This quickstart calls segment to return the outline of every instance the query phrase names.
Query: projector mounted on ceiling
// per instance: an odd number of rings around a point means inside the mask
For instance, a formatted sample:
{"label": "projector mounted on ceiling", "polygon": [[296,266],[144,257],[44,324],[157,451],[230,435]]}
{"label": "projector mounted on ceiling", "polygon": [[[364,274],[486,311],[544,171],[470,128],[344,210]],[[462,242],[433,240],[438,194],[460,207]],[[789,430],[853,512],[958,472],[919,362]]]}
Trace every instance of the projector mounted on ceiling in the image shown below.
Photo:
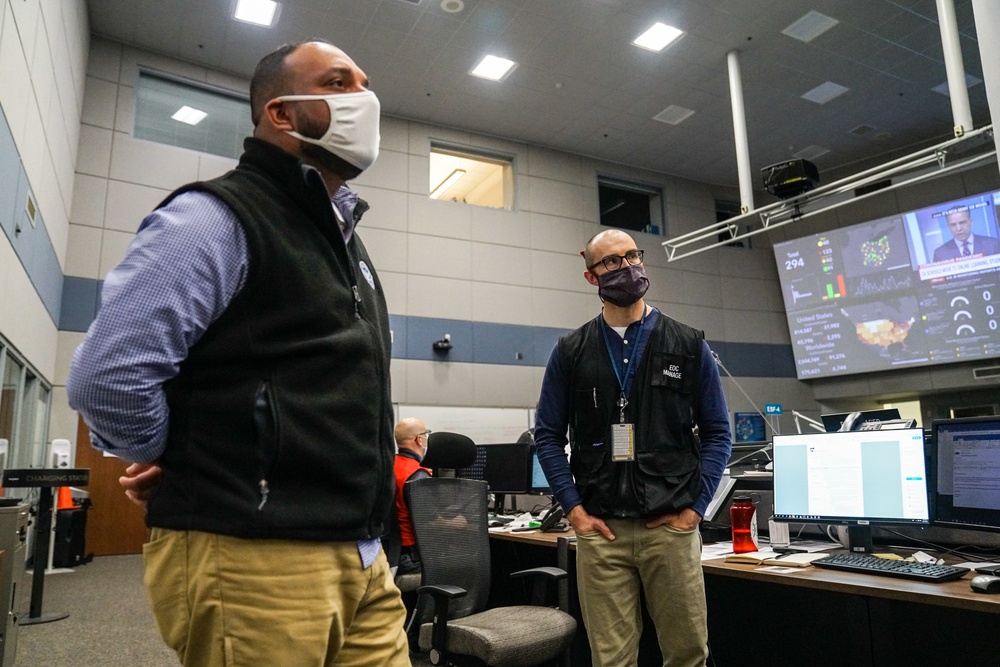
{"label": "projector mounted on ceiling", "polygon": [[812,189],[819,183],[818,171],[815,165],[807,160],[801,158],[768,166],[761,170],[764,188],[770,193],[782,199],[787,199],[799,195]]}

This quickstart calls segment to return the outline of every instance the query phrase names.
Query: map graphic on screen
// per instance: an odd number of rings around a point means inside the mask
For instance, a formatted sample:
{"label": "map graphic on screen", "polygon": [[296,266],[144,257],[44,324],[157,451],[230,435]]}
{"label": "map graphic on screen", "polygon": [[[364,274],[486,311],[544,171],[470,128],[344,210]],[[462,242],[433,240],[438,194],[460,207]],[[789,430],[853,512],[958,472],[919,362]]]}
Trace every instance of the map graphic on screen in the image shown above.
{"label": "map graphic on screen", "polygon": [[774,249],[799,380],[1000,356],[1000,335],[997,311],[1000,306],[1000,244],[997,225],[1000,191],[981,194],[777,244]]}

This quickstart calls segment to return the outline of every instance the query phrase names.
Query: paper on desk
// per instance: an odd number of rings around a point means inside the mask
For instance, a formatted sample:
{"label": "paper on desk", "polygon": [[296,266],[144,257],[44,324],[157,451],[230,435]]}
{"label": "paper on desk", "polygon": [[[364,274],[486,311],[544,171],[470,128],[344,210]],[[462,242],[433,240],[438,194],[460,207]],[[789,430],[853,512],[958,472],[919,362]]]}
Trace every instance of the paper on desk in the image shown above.
{"label": "paper on desk", "polygon": [[727,541],[710,544],[703,544],[701,560],[710,560],[720,558],[733,553],[733,546],[731,541]]}
{"label": "paper on desk", "polygon": [[970,570],[974,570],[977,568],[982,568],[989,567],[1000,566],[1000,562],[965,562],[953,565],[956,567],[965,568]]}
{"label": "paper on desk", "polygon": [[754,572],[786,573],[802,573],[802,568],[779,566],[763,566],[755,568]]}
{"label": "paper on desk", "polygon": [[[703,545],[702,556],[702,561],[720,558],[733,554],[733,546],[731,541],[725,541],[712,544],[707,544]],[[793,542],[790,546],[793,548],[802,550],[809,553],[819,552],[836,548],[840,548],[840,544],[824,541],[816,541],[804,540]],[[767,542],[762,540],[762,548],[767,548]]]}

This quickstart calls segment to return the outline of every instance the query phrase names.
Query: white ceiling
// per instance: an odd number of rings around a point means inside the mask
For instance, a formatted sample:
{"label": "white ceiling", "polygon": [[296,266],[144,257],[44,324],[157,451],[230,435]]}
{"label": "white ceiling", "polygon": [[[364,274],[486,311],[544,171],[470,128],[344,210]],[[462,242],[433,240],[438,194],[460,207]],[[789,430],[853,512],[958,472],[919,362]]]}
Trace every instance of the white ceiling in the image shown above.
{"label": "white ceiling", "polygon": [[[283,0],[276,26],[264,28],[232,20],[235,0],[88,0],[91,30],[98,35],[248,78],[260,57],[285,42],[322,36],[347,51],[367,73],[387,115],[489,134],[717,184],[736,186],[737,174],[726,53],[739,49],[754,186],[759,188],[759,169],[816,146],[830,151],[812,160],[823,174],[876,156],[950,139],[953,125],[949,97],[930,90],[947,80],[934,0],[465,0],[462,12],[448,13],[435,0]],[[971,0],[954,0],[966,73],[983,80]],[[685,30],[685,36],[660,54],[635,47],[630,42],[656,20]],[[807,44],[780,32],[811,10],[839,20],[839,24]],[[467,72],[487,53],[509,58],[520,64],[506,80],[496,83],[470,76]],[[968,89],[976,128],[991,122],[983,83]],[[850,90],[822,106],[800,96],[829,80]],[[651,119],[671,104],[696,111],[677,127]],[[859,135],[850,131],[863,125],[873,128]]]}

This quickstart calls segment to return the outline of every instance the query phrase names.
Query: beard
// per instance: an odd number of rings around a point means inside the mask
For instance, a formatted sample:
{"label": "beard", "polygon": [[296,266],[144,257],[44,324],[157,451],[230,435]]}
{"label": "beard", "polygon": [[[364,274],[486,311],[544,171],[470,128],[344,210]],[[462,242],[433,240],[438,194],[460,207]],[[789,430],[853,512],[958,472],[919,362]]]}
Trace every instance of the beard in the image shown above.
{"label": "beard", "polygon": [[[303,156],[315,166],[327,169],[346,181],[352,180],[361,174],[363,170],[353,165],[321,146],[305,142],[301,142]],[[308,115],[303,115],[301,122],[300,134],[306,137],[317,139],[321,138],[326,132],[328,128],[323,124]]]}

